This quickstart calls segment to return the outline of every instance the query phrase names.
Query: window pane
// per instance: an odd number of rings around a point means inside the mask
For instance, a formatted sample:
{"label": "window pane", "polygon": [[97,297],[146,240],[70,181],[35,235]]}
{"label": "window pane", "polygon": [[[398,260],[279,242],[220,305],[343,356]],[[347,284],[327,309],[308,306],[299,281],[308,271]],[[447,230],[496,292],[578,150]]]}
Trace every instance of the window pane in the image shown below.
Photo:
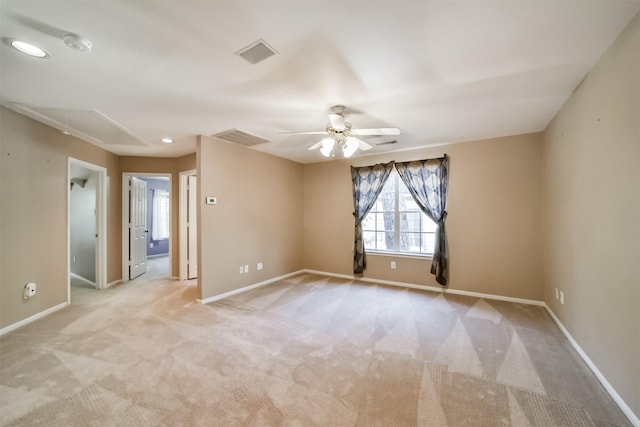
{"label": "window pane", "polygon": [[435,234],[433,233],[423,233],[422,236],[422,252],[426,253],[433,254],[435,247]]}
{"label": "window pane", "polygon": [[401,201],[399,208],[400,210],[409,211],[420,211],[419,207],[411,195],[412,194],[406,193],[401,193],[400,198],[400,203]]}
{"label": "window pane", "polygon": [[423,230],[421,231],[435,233],[437,226],[427,215],[423,213]]}
{"label": "window pane", "polygon": [[370,213],[363,219],[362,224],[363,230],[375,230],[376,213]]}
{"label": "window pane", "polygon": [[[377,205],[376,207],[378,211],[395,211],[395,192],[382,192],[377,201]],[[385,187],[388,186],[392,179],[389,179],[385,185]]]}
{"label": "window pane", "polygon": [[403,231],[419,232],[422,231],[421,228],[422,216],[425,215],[420,212],[403,212],[399,214],[401,219],[400,229],[401,233]]}
{"label": "window pane", "polygon": [[385,238],[385,234],[387,234],[383,232],[380,232],[376,233],[376,248],[382,250],[389,249],[386,247]]}
{"label": "window pane", "polygon": [[365,248],[376,249],[376,232],[364,231],[363,234],[363,240]]}
{"label": "window pane", "polygon": [[401,251],[416,252],[420,252],[420,243],[421,233],[401,232],[400,235],[400,243]]}
{"label": "window pane", "polygon": [[391,231],[392,233],[395,229],[395,213],[392,211],[388,212],[384,212],[383,214],[377,214],[380,219],[378,223],[378,230]]}
{"label": "window pane", "polygon": [[381,235],[383,239],[382,248],[383,248],[387,250],[397,250],[395,240],[395,230],[391,230],[380,234]]}

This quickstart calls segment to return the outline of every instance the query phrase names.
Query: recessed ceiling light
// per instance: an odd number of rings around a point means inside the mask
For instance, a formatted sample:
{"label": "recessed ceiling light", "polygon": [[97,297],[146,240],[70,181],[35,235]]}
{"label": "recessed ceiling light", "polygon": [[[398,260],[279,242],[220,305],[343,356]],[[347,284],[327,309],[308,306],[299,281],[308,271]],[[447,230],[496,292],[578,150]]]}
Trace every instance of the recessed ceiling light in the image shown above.
{"label": "recessed ceiling light", "polygon": [[175,142],[173,139],[169,138],[162,138],[161,141],[166,144],[171,144]]}
{"label": "recessed ceiling light", "polygon": [[21,52],[30,56],[40,58],[44,58],[48,56],[47,52],[37,46],[20,40],[10,39],[9,42],[12,47]]}

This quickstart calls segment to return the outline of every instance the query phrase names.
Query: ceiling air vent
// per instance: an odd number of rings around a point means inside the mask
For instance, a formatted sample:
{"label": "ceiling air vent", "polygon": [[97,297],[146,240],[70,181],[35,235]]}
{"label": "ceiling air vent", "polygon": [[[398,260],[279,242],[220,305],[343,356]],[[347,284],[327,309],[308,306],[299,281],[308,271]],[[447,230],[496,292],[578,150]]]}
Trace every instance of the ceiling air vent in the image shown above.
{"label": "ceiling air vent", "polygon": [[217,138],[227,141],[239,144],[244,146],[249,147],[256,145],[271,142],[268,140],[249,133],[236,129],[230,129],[210,136]]}
{"label": "ceiling air vent", "polygon": [[258,63],[278,53],[263,40],[261,39],[241,49],[235,53],[243,58],[252,64]]}

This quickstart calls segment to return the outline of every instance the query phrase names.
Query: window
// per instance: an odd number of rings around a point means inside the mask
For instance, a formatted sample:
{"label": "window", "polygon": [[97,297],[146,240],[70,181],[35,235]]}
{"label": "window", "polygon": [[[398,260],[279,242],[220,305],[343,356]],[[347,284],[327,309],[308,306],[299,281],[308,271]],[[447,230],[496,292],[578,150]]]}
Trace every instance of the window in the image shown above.
{"label": "window", "polygon": [[170,213],[169,192],[162,190],[153,190],[152,221],[152,231],[151,236],[153,240],[163,240],[169,238],[169,221]]}
{"label": "window", "polygon": [[369,251],[430,255],[434,253],[436,224],[421,211],[394,168],[373,208],[364,219],[362,224],[365,249]]}

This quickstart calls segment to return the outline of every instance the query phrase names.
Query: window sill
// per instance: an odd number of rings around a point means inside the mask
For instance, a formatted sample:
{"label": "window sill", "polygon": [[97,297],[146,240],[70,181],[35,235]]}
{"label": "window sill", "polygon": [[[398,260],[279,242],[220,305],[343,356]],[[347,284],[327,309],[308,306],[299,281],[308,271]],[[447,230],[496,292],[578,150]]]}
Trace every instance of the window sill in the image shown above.
{"label": "window sill", "polygon": [[432,259],[434,254],[417,254],[402,252],[379,251],[375,250],[370,250],[366,249],[366,254],[369,255],[391,257],[398,258],[421,259]]}

